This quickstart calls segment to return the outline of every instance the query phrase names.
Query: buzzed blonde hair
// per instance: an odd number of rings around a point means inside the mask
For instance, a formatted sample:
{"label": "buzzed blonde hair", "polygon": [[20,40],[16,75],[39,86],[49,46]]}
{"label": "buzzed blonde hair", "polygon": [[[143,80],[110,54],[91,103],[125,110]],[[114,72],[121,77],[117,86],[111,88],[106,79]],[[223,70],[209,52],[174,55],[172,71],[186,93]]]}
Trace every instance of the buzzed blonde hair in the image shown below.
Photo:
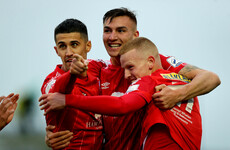
{"label": "buzzed blonde hair", "polygon": [[138,37],[134,39],[129,41],[125,44],[124,44],[119,53],[119,55],[122,55],[126,53],[131,50],[135,49],[136,51],[142,53],[140,54],[149,55],[153,55],[154,57],[158,57],[159,55],[158,50],[156,46],[153,42],[148,39],[144,37]]}

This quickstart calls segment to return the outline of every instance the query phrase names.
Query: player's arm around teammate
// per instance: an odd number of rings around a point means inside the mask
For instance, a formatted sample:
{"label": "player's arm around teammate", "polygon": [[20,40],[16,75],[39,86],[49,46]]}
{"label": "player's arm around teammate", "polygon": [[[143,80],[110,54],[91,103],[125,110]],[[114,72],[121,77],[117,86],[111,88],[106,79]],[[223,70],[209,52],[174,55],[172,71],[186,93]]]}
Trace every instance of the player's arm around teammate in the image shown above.
{"label": "player's arm around teammate", "polygon": [[191,81],[191,82],[183,87],[178,89],[174,90],[166,86],[162,85],[156,88],[159,92],[154,94],[153,97],[156,106],[162,109],[169,109],[176,105],[179,102],[187,100],[192,98],[196,96],[203,95],[210,92],[211,91],[217,87],[221,83],[220,79],[218,75],[210,71],[206,70],[187,64],[185,67],[180,70],[178,74],[182,75],[187,78],[192,80]]}

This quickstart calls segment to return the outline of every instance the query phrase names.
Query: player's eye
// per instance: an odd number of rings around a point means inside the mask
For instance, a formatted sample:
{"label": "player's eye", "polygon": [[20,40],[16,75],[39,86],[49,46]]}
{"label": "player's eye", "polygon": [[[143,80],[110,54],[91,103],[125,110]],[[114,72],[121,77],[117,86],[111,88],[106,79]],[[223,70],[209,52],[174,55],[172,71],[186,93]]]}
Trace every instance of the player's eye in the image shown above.
{"label": "player's eye", "polygon": [[128,69],[131,70],[135,67],[133,66],[128,66]]}
{"label": "player's eye", "polygon": [[126,31],[123,29],[119,29],[118,32],[121,33]]}
{"label": "player's eye", "polygon": [[64,44],[60,44],[58,47],[61,49],[65,49],[66,47],[66,45]]}
{"label": "player's eye", "polygon": [[77,47],[78,45],[78,43],[72,43],[72,47]]}
{"label": "player's eye", "polygon": [[106,28],[104,29],[104,33],[108,33],[112,31],[111,30]]}

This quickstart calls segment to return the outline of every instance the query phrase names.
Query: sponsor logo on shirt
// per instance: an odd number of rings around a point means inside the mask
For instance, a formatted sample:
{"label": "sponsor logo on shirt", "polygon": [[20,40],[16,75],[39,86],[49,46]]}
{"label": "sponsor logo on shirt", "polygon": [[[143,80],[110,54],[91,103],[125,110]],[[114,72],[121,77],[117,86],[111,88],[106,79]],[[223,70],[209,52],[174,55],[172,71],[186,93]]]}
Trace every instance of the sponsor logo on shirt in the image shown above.
{"label": "sponsor logo on shirt", "polygon": [[102,121],[101,116],[102,118],[101,114],[94,114],[94,116],[96,120],[94,120],[86,122],[86,127],[88,128],[97,127],[98,129],[102,128]]}
{"label": "sponsor logo on shirt", "polygon": [[192,80],[190,80],[185,77],[183,77],[183,76],[176,73],[171,73],[167,74],[161,74],[162,77],[166,79],[177,80],[183,81],[184,82],[188,83]]}
{"label": "sponsor logo on shirt", "polygon": [[110,83],[108,82],[104,82],[106,83],[102,83],[101,86],[102,89],[105,89],[109,88]]}
{"label": "sponsor logo on shirt", "polygon": [[102,128],[102,123],[99,121],[93,121],[89,122],[86,122],[86,127],[89,128],[96,127],[99,128],[97,129]]}
{"label": "sponsor logo on shirt", "polygon": [[101,114],[95,114],[95,118],[98,120],[101,119]]}
{"label": "sponsor logo on shirt", "polygon": [[180,65],[181,63],[182,65],[182,61],[179,60],[174,57],[169,57],[168,59],[167,57],[167,62],[172,66],[175,68],[176,67]]}

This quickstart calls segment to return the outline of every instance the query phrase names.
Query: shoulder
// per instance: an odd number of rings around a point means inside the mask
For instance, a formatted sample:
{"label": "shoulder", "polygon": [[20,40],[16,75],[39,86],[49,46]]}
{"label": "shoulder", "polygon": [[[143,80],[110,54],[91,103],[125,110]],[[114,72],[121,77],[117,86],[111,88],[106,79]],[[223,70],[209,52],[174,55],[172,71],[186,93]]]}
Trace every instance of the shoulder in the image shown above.
{"label": "shoulder", "polygon": [[169,56],[160,54],[160,57],[162,65],[165,70],[171,70],[169,71],[177,72],[177,73],[186,65],[188,64],[184,62],[183,62],[175,57],[173,56]]}
{"label": "shoulder", "polygon": [[99,65],[103,67],[108,66],[109,65],[109,61],[105,61],[101,59],[88,59],[89,63],[89,65]]}
{"label": "shoulder", "polygon": [[151,76],[145,76],[143,77],[138,79],[133,82],[132,83],[129,87],[127,91],[127,93],[138,90],[144,90],[144,91],[148,89],[152,89],[155,84],[155,82]]}
{"label": "shoulder", "polygon": [[65,71],[61,70],[61,65],[57,65],[53,72],[52,72],[46,76],[46,77],[42,85],[42,93],[45,94],[43,93],[48,93],[46,89],[47,89],[47,86],[48,88],[50,84],[50,86],[56,82],[56,77],[60,76],[60,75]]}

